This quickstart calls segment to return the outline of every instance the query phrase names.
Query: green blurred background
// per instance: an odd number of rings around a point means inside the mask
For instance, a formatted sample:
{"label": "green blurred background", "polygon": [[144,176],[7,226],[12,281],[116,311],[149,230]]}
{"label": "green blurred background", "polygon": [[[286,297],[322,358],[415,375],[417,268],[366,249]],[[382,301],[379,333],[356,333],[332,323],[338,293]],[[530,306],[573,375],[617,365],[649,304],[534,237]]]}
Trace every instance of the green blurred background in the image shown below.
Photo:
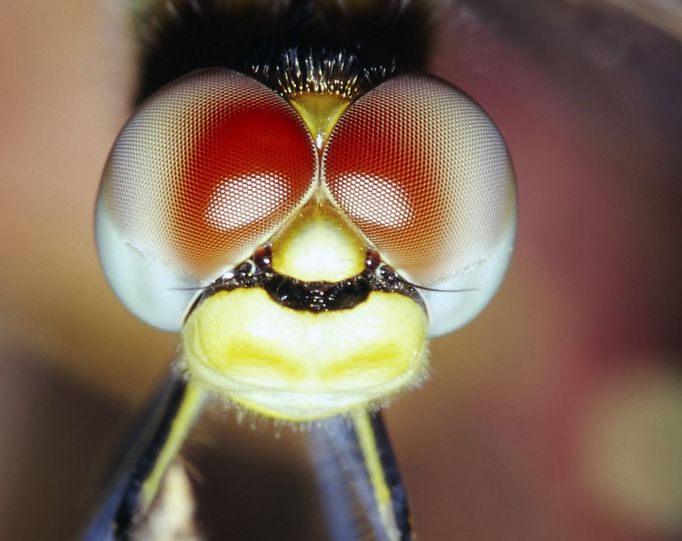
{"label": "green blurred background", "polygon": [[[676,1],[485,0],[448,6],[439,19],[431,70],[465,89],[488,110],[506,138],[516,166],[520,198],[518,244],[507,279],[491,306],[475,321],[454,335],[432,342],[432,378],[423,388],[399,399],[386,414],[421,539],[650,541],[682,539],[682,249],[682,7]],[[0,35],[0,514],[0,539],[70,539],[82,524],[121,437],[164,374],[175,352],[176,337],[149,329],[126,312],[109,289],[98,267],[92,233],[93,203],[103,162],[128,113],[136,73],[122,5],[84,0],[49,2],[1,0]],[[302,436],[291,430],[237,423],[233,412],[218,411],[198,429],[187,452],[202,503],[206,535],[222,539],[315,539],[321,536],[312,476],[303,459]]]}

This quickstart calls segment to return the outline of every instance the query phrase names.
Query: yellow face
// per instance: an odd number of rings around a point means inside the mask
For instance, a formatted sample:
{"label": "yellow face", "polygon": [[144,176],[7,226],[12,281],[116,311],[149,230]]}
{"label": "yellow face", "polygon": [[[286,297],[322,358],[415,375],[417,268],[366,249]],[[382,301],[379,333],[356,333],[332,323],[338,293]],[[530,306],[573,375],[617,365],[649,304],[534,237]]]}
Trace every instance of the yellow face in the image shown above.
{"label": "yellow face", "polygon": [[[364,301],[349,309],[316,312],[289,308],[278,303],[263,288],[240,288],[212,294],[190,314],[183,331],[182,339],[184,358],[191,375],[202,384],[248,409],[270,417],[292,421],[317,419],[350,411],[387,398],[420,380],[426,363],[427,319],[423,308],[409,296],[395,292],[372,291]],[[365,269],[366,250],[362,240],[328,203],[311,202],[272,242],[272,268],[282,275],[308,282],[340,282],[358,274]]]}
{"label": "yellow face", "polygon": [[[250,410],[275,418],[292,421],[317,419],[350,411],[387,398],[418,380],[425,361],[425,318],[419,307],[407,298],[398,294],[373,293],[363,305],[354,310],[311,314],[279,306],[260,289],[239,289],[229,292],[222,292],[207,300],[190,318],[183,334],[185,359],[192,374],[200,383]],[[397,325],[393,318],[396,313],[402,316]]]}

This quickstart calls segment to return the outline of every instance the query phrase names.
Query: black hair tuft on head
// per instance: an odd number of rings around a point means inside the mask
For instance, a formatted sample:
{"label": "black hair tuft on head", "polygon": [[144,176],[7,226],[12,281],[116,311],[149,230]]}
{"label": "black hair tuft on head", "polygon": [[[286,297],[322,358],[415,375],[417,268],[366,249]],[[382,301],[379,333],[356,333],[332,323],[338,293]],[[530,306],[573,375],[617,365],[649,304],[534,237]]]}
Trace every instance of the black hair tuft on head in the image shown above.
{"label": "black hair tuft on head", "polygon": [[[139,88],[136,99],[138,103],[170,81],[198,69],[210,67],[225,67],[250,74],[281,92],[313,90],[307,86],[318,84],[332,92],[350,96],[363,92],[394,73],[423,69],[427,57],[435,0],[166,0],[152,2],[135,14],[141,67]],[[296,74],[307,75],[317,72],[323,74],[317,84]]]}

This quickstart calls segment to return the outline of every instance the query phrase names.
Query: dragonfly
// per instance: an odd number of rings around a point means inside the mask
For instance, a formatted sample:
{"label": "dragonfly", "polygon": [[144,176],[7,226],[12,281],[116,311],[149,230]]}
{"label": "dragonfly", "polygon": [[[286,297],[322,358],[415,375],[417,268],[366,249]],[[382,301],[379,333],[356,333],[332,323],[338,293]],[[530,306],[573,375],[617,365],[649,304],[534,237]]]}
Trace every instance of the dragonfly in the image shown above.
{"label": "dragonfly", "polygon": [[321,459],[319,473],[333,540],[360,538],[348,505],[362,508],[375,539],[411,539],[413,535],[405,492],[381,413],[383,407],[428,378],[428,339],[454,331],[472,319],[488,304],[504,277],[513,250],[516,222],[516,183],[509,153],[495,124],[474,100],[453,85],[424,71],[437,3],[417,0],[248,2],[208,0],[145,1],[132,9],[139,45],[140,71],[135,111],[121,131],[105,164],[96,205],[96,240],[102,268],[117,297],[137,318],[158,329],[180,333],[179,352],[166,381],[151,403],[82,539],[170,539],[170,533],[149,534],[152,524],[185,520],[177,508],[167,518],[160,502],[169,491],[182,492],[176,457],[206,403],[219,400],[239,411],[307,429],[311,448]]}

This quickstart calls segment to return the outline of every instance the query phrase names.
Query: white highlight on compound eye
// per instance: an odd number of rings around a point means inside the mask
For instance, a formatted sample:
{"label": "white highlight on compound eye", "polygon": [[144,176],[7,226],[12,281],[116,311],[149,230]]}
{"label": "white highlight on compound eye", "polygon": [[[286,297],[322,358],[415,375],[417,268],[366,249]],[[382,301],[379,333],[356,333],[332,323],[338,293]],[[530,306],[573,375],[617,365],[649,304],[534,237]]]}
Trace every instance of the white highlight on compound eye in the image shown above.
{"label": "white highlight on compound eye", "polygon": [[[372,173],[357,172],[353,175],[356,180],[352,186],[341,185],[337,191],[337,196],[342,199],[346,198],[350,200],[354,197],[361,199],[363,203],[349,210],[358,224],[370,224],[386,228],[399,228],[409,225],[413,218],[413,210],[409,196],[403,187],[391,180]],[[352,189],[353,194],[344,194],[344,189]]]}
{"label": "white highlight on compound eye", "polygon": [[[205,213],[205,221],[219,231],[228,231],[249,225],[265,218],[270,214],[278,210],[283,202],[287,199],[289,191],[286,179],[275,171],[265,173],[248,173],[235,178],[225,179],[219,182],[211,194]],[[260,188],[267,182],[268,190]]]}

